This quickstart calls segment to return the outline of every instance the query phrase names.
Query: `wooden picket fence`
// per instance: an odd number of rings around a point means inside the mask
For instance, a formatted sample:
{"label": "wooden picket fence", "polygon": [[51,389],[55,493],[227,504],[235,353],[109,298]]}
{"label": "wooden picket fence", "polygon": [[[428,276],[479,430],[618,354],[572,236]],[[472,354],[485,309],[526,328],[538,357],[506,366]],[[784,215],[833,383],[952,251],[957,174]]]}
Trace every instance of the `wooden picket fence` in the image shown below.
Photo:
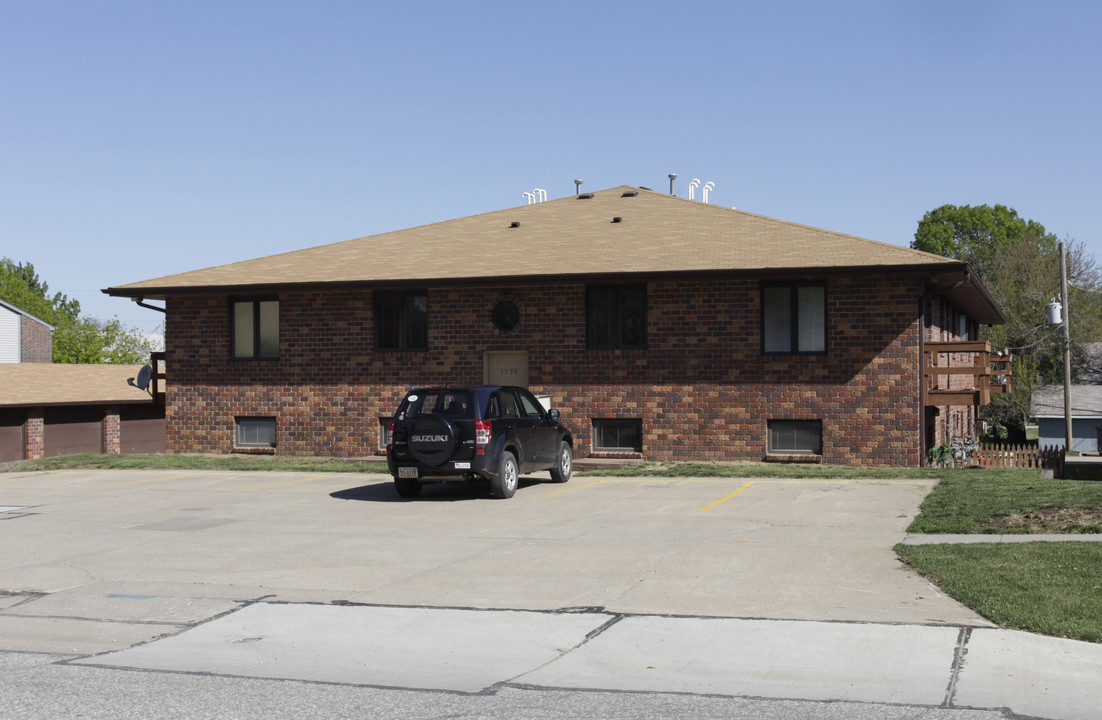
{"label": "wooden picket fence", "polygon": [[1053,470],[1054,476],[1058,478],[1063,476],[1065,454],[1062,447],[1045,447],[1003,444],[983,443],[972,459],[975,463],[984,467],[999,469],[1004,468],[1044,468]]}

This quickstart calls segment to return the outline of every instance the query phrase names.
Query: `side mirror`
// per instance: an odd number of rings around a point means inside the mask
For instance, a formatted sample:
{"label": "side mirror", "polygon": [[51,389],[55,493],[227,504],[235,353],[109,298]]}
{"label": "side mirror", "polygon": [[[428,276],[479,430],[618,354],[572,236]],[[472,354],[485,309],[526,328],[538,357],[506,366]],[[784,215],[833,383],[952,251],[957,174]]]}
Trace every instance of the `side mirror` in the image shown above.
{"label": "side mirror", "polygon": [[558,421],[560,414],[557,409],[550,409],[548,413],[549,418],[554,421]]}

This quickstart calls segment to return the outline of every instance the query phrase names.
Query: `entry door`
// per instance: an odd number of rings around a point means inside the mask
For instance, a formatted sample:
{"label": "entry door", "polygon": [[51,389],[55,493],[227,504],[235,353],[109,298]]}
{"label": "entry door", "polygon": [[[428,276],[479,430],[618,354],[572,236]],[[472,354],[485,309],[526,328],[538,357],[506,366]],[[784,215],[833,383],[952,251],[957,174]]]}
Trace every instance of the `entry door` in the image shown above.
{"label": "entry door", "polygon": [[513,385],[523,387],[528,387],[528,351],[485,351],[484,356],[484,382],[489,385]]}

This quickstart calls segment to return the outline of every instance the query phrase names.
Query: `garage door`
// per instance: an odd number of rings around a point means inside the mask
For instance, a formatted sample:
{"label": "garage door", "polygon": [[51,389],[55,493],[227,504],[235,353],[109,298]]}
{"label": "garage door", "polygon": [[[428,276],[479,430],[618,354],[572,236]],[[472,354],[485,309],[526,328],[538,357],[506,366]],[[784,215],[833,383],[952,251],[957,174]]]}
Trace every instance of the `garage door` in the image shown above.
{"label": "garage door", "polygon": [[23,459],[23,434],[24,412],[0,412],[0,462],[11,462]]}
{"label": "garage door", "polygon": [[51,457],[67,454],[88,452],[95,453],[103,453],[103,409],[98,408],[67,408],[47,411],[45,418],[44,438],[45,442],[45,457]]}
{"label": "garage door", "polygon": [[125,406],[120,409],[120,451],[124,454],[163,454],[165,450],[165,414],[163,406],[143,405],[141,406]]}

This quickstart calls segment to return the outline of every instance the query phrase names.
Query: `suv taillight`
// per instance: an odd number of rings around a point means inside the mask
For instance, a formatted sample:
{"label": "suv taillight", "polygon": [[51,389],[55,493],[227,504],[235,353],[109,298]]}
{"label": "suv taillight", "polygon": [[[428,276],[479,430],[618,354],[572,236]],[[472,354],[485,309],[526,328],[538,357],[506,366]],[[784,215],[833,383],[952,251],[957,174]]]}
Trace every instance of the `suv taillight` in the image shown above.
{"label": "suv taillight", "polygon": [[395,424],[392,420],[388,425],[386,433],[386,446],[393,446],[394,436],[394,432]]}
{"label": "suv taillight", "polygon": [[476,446],[484,446],[490,443],[491,431],[492,425],[490,421],[484,420],[475,420],[475,440]]}

